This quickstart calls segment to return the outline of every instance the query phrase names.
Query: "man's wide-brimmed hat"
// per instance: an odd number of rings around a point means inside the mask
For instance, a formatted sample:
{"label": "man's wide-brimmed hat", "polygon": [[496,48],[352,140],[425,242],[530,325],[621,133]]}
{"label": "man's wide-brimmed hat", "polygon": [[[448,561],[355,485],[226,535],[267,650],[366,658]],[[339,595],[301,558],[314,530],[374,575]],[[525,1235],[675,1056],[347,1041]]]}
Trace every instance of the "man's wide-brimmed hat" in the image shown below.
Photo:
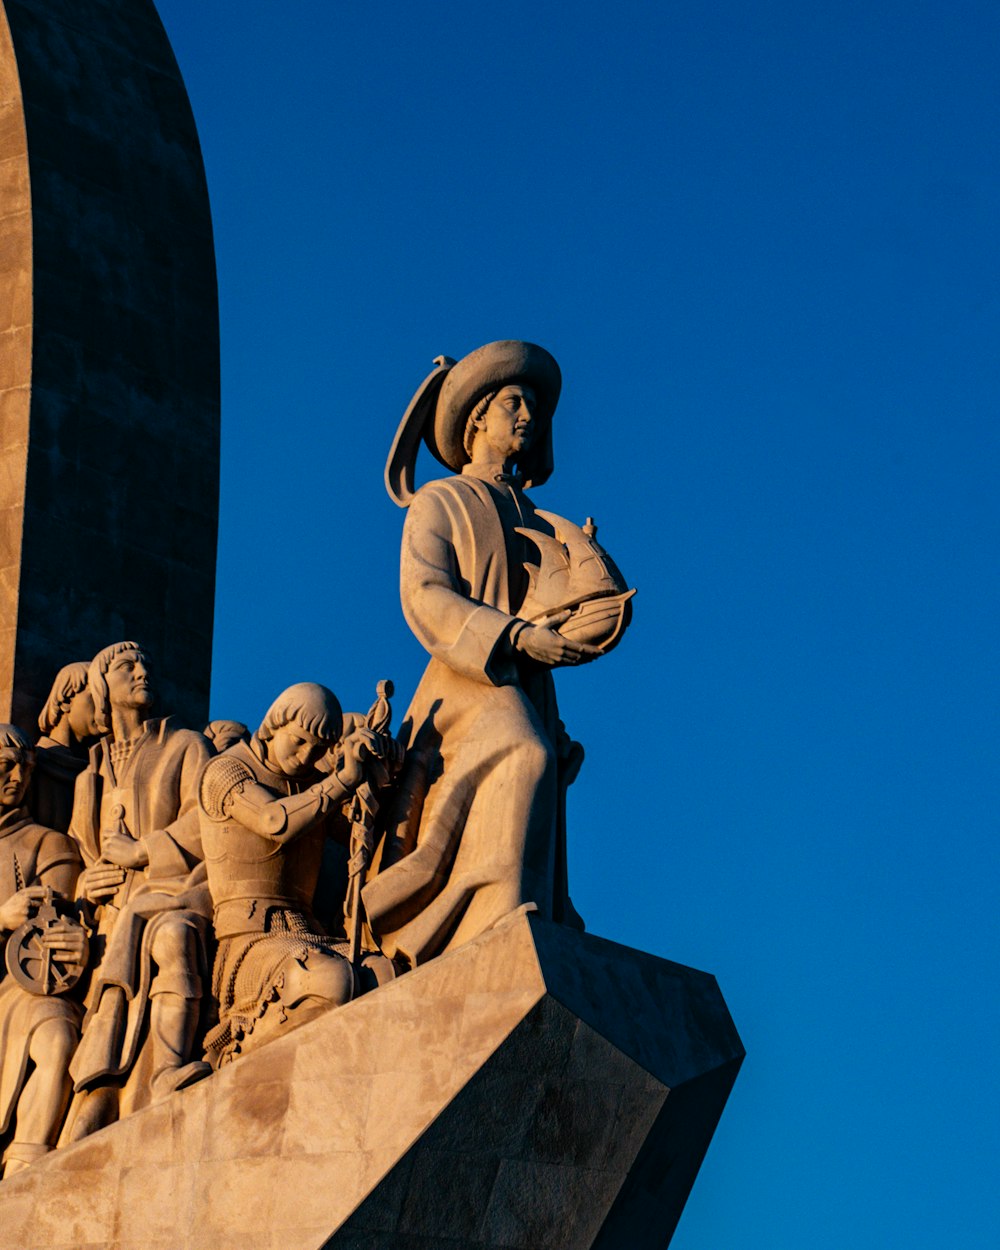
{"label": "man's wide-brimmed hat", "polygon": [[553,468],[551,420],[561,391],[561,373],[553,355],[535,344],[517,340],[503,340],[482,346],[456,363],[448,357],[437,357],[435,368],[417,390],[398,429],[386,466],[385,480],[390,496],[405,508],[413,495],[415,460],[421,438],[438,461],[456,473],[470,460],[464,445],[464,436],[470,415],[483,397],[510,385],[529,386],[535,394],[537,431],[531,446],[518,465],[526,485],[539,485],[549,478]]}

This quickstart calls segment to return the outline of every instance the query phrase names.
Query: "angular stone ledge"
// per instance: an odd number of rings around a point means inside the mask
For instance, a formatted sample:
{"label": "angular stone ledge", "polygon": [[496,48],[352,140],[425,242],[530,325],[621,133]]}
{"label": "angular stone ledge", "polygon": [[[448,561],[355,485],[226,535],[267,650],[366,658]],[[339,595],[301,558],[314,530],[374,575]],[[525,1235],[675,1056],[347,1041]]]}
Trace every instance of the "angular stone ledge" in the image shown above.
{"label": "angular stone ledge", "polygon": [[671,1235],[744,1054],[714,977],[519,914],[479,939],[358,1001],[308,1024],[202,1083],[35,1165],[0,1185],[0,1250],[428,1250],[432,1247],[631,1250],[664,1246]]}

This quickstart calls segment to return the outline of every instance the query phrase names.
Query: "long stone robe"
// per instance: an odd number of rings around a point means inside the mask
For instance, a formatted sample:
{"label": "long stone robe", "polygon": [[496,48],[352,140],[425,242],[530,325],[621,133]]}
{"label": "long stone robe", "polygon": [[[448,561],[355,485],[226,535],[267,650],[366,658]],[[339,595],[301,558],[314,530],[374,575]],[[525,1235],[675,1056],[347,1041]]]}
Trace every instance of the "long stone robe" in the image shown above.
{"label": "long stone robe", "polygon": [[401,562],[401,598],[410,628],[432,657],[416,692],[401,733],[408,750],[397,798],[363,898],[370,926],[387,954],[413,966],[469,940],[523,903],[535,903],[543,916],[560,920],[568,917],[556,747],[561,736],[551,671],[516,652],[511,637],[528,584],[523,562],[538,558],[517,527],[553,534],[519,486],[509,478],[468,465],[463,475],[427,484],[412,499],[404,528]]}
{"label": "long stone robe", "polygon": [[[119,1115],[139,1108],[148,1100],[149,1050],[144,1025],[155,968],[150,949],[162,916],[180,912],[198,937],[199,966],[179,971],[177,989],[194,998],[207,989],[208,957],[206,950],[212,906],[201,847],[197,802],[199,776],[213,753],[203,734],[172,726],[168,718],[146,720],[142,734],[125,764],[116,773],[106,737],[92,748],[88,766],[77,781],[71,832],[80,845],[87,868],[101,859],[100,832],[115,827],[114,806],[121,805],[127,830],[142,841],[151,861],[145,870],[128,874],[126,894],[99,908],[98,962],[89,988],[82,1040],[70,1068],[77,1091],[106,1078],[127,1078],[119,1096]],[[124,990],[125,1008],[120,995],[106,995],[107,988],[117,986]]]}
{"label": "long stone robe", "polygon": [[[63,833],[38,825],[23,807],[5,811],[0,818],[0,901],[6,901],[22,888],[30,886],[50,886],[56,891],[71,899],[81,865],[80,856],[74,843]],[[9,934],[0,932],[0,1134],[8,1130],[26,1077],[31,1036],[42,1023],[53,1018],[68,1020],[77,1028],[82,1014],[77,1003],[66,996],[36,996],[20,986],[6,970],[4,950]]]}

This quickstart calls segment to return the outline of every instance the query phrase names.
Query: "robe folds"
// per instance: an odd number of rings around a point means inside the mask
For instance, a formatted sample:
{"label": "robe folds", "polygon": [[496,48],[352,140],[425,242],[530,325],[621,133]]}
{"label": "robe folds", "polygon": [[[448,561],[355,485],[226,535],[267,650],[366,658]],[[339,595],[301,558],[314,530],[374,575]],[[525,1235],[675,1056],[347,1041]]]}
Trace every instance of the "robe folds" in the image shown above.
{"label": "robe folds", "polygon": [[[199,998],[207,987],[211,901],[202,854],[197,806],[198,781],[213,751],[202,734],[171,725],[169,718],[147,720],[127,762],[115,771],[107,738],[92,747],[88,767],[77,779],[71,833],[80,845],[87,868],[101,859],[100,832],[115,828],[117,805],[129,834],[141,839],[150,859],[146,870],[127,874],[127,899],[120,894],[98,909],[97,962],[88,993],[82,1040],[70,1068],[77,1091],[105,1078],[129,1078],[120,1092],[119,1109],[122,1116],[148,1102],[149,1058],[145,1025],[152,982],[160,972],[153,963],[151,950],[158,926],[167,915],[191,930],[198,956],[196,967],[170,970],[170,989],[184,997]],[[121,988],[123,995],[105,993],[111,987]]]}
{"label": "robe folds", "polygon": [[[82,1012],[78,1004],[71,997],[34,995],[19,985],[7,971],[4,962],[4,948],[9,935],[0,932],[0,1134],[9,1129],[27,1073],[31,1037],[37,1028],[50,1019],[62,1019],[78,1029]],[[79,853],[71,840],[64,834],[35,823],[25,808],[6,811],[0,819],[0,901],[6,901],[22,888],[33,886],[50,886],[64,896],[71,897],[81,865]]]}
{"label": "robe folds", "polygon": [[559,721],[551,671],[515,651],[512,636],[521,625],[516,614],[529,586],[524,564],[538,556],[518,528],[553,534],[519,486],[507,477],[469,465],[461,476],[428,483],[413,498],[404,527],[401,562],[401,599],[408,624],[431,656],[400,733],[408,751],[397,793],[363,898],[369,924],[386,954],[412,966],[472,939],[517,907],[533,902],[544,917],[561,920],[569,916],[563,860],[559,752],[568,743]]}

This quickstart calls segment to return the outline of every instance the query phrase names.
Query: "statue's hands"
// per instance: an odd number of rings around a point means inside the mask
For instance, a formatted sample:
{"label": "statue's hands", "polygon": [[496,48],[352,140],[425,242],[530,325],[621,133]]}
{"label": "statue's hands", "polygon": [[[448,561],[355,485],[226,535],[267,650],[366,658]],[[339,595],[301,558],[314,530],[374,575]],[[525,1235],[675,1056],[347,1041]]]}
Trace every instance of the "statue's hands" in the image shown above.
{"label": "statue's hands", "polygon": [[336,772],[337,779],[347,792],[351,793],[361,784],[367,769],[370,781],[377,788],[384,786],[397,771],[402,762],[403,750],[402,745],[389,735],[377,733],[364,727],[358,727],[351,731],[340,743],[341,761]]}
{"label": "statue's hands", "polygon": [[599,648],[564,638],[556,630],[571,614],[567,611],[547,617],[543,624],[527,625],[518,632],[514,642],[515,648],[538,662],[551,667],[576,665],[589,662],[601,655]]}
{"label": "statue's hands", "polygon": [[77,888],[78,896],[96,904],[102,903],[112,898],[125,878],[125,870],[118,865],[106,863],[102,860],[84,871],[79,878]]}
{"label": "statue's hands", "polygon": [[82,967],[85,961],[86,936],[82,927],[71,919],[63,917],[48,927],[41,936],[41,946],[50,950],[53,957],[68,965]]}
{"label": "statue's hands", "polygon": [[141,841],[121,832],[104,832],[101,837],[101,857],[120,867],[128,869],[142,869],[148,865],[149,857]]}
{"label": "statue's hands", "polygon": [[8,899],[0,908],[0,930],[12,931],[25,923],[39,900],[44,896],[45,891],[43,886],[32,886],[20,890]]}

